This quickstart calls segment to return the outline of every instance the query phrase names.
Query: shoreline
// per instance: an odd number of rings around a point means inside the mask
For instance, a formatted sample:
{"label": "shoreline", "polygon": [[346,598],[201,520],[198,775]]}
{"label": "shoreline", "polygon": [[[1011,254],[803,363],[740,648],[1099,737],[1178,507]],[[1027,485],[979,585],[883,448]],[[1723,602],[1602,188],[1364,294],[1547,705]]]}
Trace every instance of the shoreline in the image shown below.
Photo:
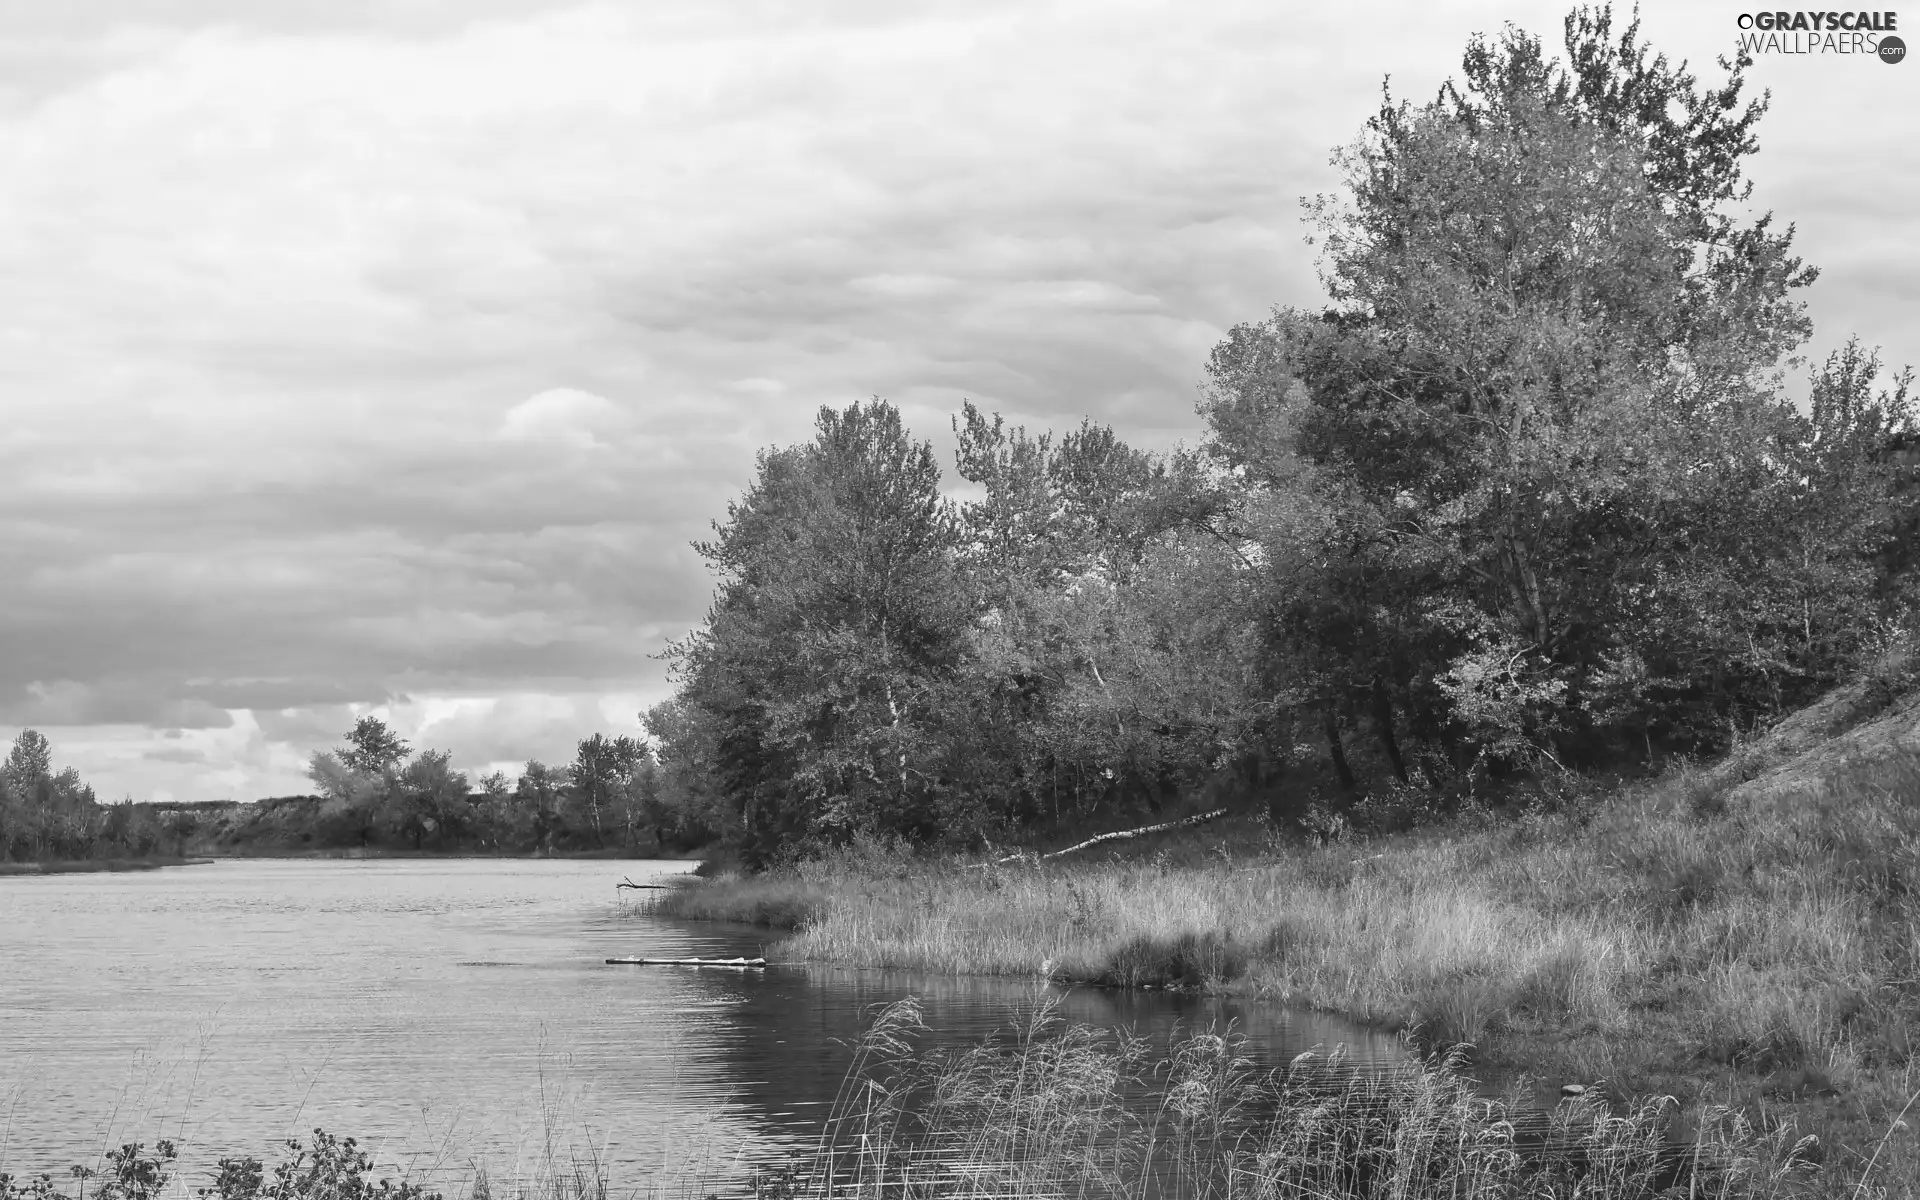
{"label": "shoreline", "polygon": [[1253,820],[1172,837],[1126,857],[997,866],[863,848],[755,877],[724,869],[703,883],[657,895],[647,910],[679,918],[728,920],[793,931],[775,953],[784,960],[945,973],[1046,977],[1061,983],[1215,992],[1309,1008],[1412,1039],[1427,1054],[1471,1046],[1469,1071],[1492,1085],[1579,1083],[1617,1108],[1668,1095],[1695,1112],[1721,1103],[1772,1129],[1785,1122],[1819,1137],[1833,1163],[1857,1170],[1878,1148],[1881,1170],[1920,1179],[1920,1145],[1896,1117],[1920,1089],[1920,1007],[1908,981],[1920,944],[1910,944],[1910,880],[1920,884],[1920,755],[1856,764],[1819,793],[1728,805],[1716,776],[1691,768],[1554,809],[1450,819],[1410,832],[1307,846]]}
{"label": "shoreline", "polygon": [[263,850],[240,853],[207,852],[181,856],[154,856],[18,862],[0,862],[0,877],[87,873],[113,873],[155,870],[170,867],[203,865],[232,860],[353,860],[388,859],[419,860],[673,862],[700,862],[699,854],[636,855],[625,852],[590,851],[549,854],[497,854],[461,851],[418,851],[380,847],[277,851]]}
{"label": "shoreline", "polygon": [[91,873],[122,873],[147,871],[173,867],[207,865],[214,861],[214,856],[154,856],[138,858],[118,858],[14,863],[0,861],[0,878]]}

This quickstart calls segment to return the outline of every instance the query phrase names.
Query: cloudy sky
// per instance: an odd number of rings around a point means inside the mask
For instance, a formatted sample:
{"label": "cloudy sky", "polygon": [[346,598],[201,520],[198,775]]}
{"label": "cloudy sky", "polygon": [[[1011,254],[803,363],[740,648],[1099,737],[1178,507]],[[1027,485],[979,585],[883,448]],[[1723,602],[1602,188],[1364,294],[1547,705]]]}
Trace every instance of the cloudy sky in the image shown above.
{"label": "cloudy sky", "polygon": [[[749,480],[757,447],[803,439],[816,406],[888,396],[938,445],[963,397],[1038,426],[1094,415],[1149,446],[1191,437],[1204,355],[1230,324],[1316,297],[1298,198],[1332,185],[1328,150],[1356,134],[1390,73],[1396,92],[1424,100],[1456,66],[1467,36],[1512,22],[1558,39],[1557,3],[1277,4],[1267,0],[660,1],[612,5],[496,0],[0,0],[0,736],[32,725],[107,798],[242,799],[307,790],[304,761],[369,710],[469,769],[567,757],[589,732],[637,732],[636,711],[669,693],[658,650],[701,618],[711,581],[688,544]],[[1920,359],[1919,64],[1767,57],[1752,76],[1775,95],[1755,173],[1758,203],[1799,224],[1801,248],[1825,272],[1812,297],[1820,350],[1856,331],[1897,361]],[[1657,46],[1703,66],[1732,46],[1738,4],[1662,3],[1645,22]]]}

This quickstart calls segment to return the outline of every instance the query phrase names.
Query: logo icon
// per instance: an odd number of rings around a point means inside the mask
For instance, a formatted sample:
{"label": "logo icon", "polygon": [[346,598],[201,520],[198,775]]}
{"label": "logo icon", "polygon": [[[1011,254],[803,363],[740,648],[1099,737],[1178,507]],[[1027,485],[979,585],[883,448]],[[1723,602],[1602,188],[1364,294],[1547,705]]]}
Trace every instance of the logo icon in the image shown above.
{"label": "logo icon", "polygon": [[1878,46],[1878,57],[1884,62],[1890,64],[1898,63],[1904,60],[1906,49],[1904,41],[1899,36],[1887,36],[1880,39]]}

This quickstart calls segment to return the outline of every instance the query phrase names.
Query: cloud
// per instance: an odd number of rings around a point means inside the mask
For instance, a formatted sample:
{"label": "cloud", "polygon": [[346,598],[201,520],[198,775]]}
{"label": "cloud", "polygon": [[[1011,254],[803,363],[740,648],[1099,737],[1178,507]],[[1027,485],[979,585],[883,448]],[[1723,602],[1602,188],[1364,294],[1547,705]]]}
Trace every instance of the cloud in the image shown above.
{"label": "cloud", "polygon": [[499,439],[516,442],[550,443],[581,449],[606,448],[596,432],[623,423],[621,410],[603,397],[572,388],[557,388],[544,391],[510,408],[505,414],[495,435]]}
{"label": "cloud", "polygon": [[137,723],[165,729],[222,729],[234,724],[230,713],[197,696],[160,692],[121,681],[92,685],[71,680],[34,681],[19,689],[11,699],[0,705],[0,721],[23,726],[78,726]]}
{"label": "cloud", "polygon": [[[1297,199],[1335,184],[1326,156],[1377,107],[1380,76],[1418,100],[1455,69],[1467,34],[1513,19],[1552,38],[1564,4],[1296,8],[1232,1],[580,5],[534,1],[74,3],[11,8],[0,37],[0,385],[10,416],[0,438],[0,721],[56,728],[82,768],[119,789],[202,798],[237,789],[303,790],[303,760],[368,706],[492,701],[420,724],[466,762],[561,758],[602,719],[596,698],[659,699],[668,687],[658,650],[701,618],[712,579],[688,545],[748,482],[756,449],[805,437],[817,407],[884,395],[938,445],[963,397],[1035,427],[1099,417],[1148,446],[1194,437],[1193,400],[1207,351],[1231,324],[1318,296]],[[1829,268],[1814,297],[1823,345],[1856,327],[1898,360],[1915,357],[1914,164],[1883,149],[1913,134],[1908,74],[1876,64],[1762,61],[1752,75],[1773,93],[1755,199],[1799,223],[1809,257]],[[1646,25],[1660,47],[1702,65],[1730,44],[1732,12],[1702,3],[1665,6]],[[191,732],[204,763],[141,758],[168,728]]]}
{"label": "cloud", "polygon": [[205,751],[197,748],[189,747],[176,747],[163,744],[144,751],[141,756],[143,760],[155,763],[188,764],[200,764],[208,761]]}

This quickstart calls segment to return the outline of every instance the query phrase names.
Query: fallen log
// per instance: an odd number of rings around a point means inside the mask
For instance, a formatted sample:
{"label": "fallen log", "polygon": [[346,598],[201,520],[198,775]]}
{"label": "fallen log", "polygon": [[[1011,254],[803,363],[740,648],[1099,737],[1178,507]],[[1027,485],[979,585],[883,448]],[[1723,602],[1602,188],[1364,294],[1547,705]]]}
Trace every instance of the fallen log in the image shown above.
{"label": "fallen log", "polygon": [[648,883],[644,884],[633,882],[629,879],[624,879],[615,885],[617,890],[622,889],[651,890],[671,890],[679,885]]}
{"label": "fallen log", "polygon": [[1060,850],[1034,855],[1024,852],[1017,852],[987,863],[971,864],[976,868],[982,869],[1028,858],[1043,861],[1060,857],[1109,841],[1123,840],[1198,825],[1225,816],[1229,809],[1221,808],[1206,813],[1198,814],[1177,820],[1138,828],[1101,834]]}
{"label": "fallen log", "polygon": [[766,958],[740,958],[726,959],[615,957],[604,960],[609,965],[679,965],[738,968],[763,968],[768,965]]}

